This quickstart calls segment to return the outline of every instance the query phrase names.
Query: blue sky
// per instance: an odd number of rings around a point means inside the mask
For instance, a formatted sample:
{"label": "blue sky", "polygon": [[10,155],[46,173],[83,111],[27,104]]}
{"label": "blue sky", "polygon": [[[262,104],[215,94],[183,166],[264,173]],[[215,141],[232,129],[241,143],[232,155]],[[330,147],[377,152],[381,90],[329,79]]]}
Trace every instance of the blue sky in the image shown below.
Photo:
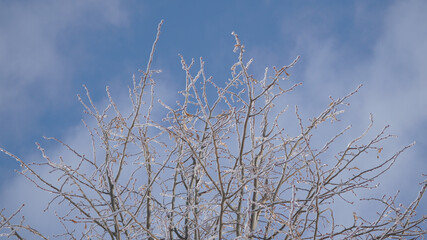
{"label": "blue sky", "polygon": [[[427,116],[427,2],[422,1],[136,1],[96,0],[86,1],[1,1],[0,9],[0,146],[29,161],[38,155],[34,142],[40,142],[54,153],[61,150],[43,140],[41,136],[53,136],[73,142],[85,131],[80,120],[85,117],[75,94],[84,92],[81,84],[86,84],[97,103],[105,102],[105,86],[109,85],[118,100],[126,98],[126,90],[132,75],[145,66],[158,22],[165,19],[153,66],[164,71],[158,77],[160,92],[172,102],[176,92],[182,88],[186,80],[178,56],[180,52],[186,59],[203,57],[206,62],[206,72],[220,82],[228,78],[229,70],[236,57],[233,53],[234,40],[230,33],[236,31],[247,48],[247,56],[255,59],[253,70],[258,75],[267,66],[288,64],[299,54],[302,58],[292,72],[292,81],[302,82],[303,86],[291,95],[287,104],[301,106],[305,119],[314,116],[329,102],[329,96],[341,97],[363,82],[364,86],[354,98],[345,119],[357,129],[363,129],[368,123],[368,116],[372,111],[377,128],[390,124],[392,133],[400,136],[390,147],[400,147],[416,140],[416,145],[402,156],[396,167],[385,177],[385,189],[394,193],[397,187],[404,188],[407,196],[415,196],[422,174],[427,172],[426,148]],[[14,197],[6,194],[11,186],[22,185],[13,170],[18,167],[15,161],[5,155],[0,155],[0,200]]]}

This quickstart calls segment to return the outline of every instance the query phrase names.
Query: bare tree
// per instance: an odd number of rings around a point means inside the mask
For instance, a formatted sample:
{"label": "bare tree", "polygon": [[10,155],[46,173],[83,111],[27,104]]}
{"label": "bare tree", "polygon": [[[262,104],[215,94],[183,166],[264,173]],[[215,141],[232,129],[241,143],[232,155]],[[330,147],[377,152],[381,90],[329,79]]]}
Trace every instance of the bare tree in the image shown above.
{"label": "bare tree", "polygon": [[[263,79],[255,79],[249,70],[252,60],[244,61],[245,48],[236,33],[232,33],[236,42],[234,51],[238,56],[237,62],[231,67],[231,77],[222,87],[204,74],[204,62],[200,58],[200,68],[193,74],[194,60],[188,63],[181,55],[181,62],[186,78],[186,87],[181,93],[183,98],[174,106],[170,106],[155,97],[155,74],[159,72],[151,67],[156,46],[160,36],[161,21],[149,58],[147,66],[138,79],[134,76],[129,92],[131,110],[128,115],[120,111],[107,88],[108,106],[101,110],[94,104],[87,89],[87,102],[79,97],[86,113],[93,117],[95,126],[85,123],[92,141],[93,155],[87,156],[60,140],[51,137],[79,159],[77,164],[63,158],[51,159],[42,147],[38,145],[44,159],[43,163],[28,163],[4,149],[0,150],[18,161],[26,172],[21,173],[37,187],[53,195],[50,204],[59,203],[69,210],[57,218],[64,228],[63,234],[55,237],[74,239],[331,239],[352,239],[423,238],[427,231],[424,226],[427,216],[417,216],[416,212],[427,186],[427,181],[423,182],[419,194],[409,206],[397,205],[395,196],[378,198],[360,199],[357,194],[375,188],[378,178],[391,168],[400,154],[413,144],[404,147],[388,158],[379,157],[375,164],[364,169],[355,163],[364,159],[365,153],[379,154],[382,150],[381,144],[392,136],[386,133],[386,126],[372,138],[366,139],[373,123],[358,137],[350,141],[343,150],[332,152],[332,145],[343,138],[350,127],[338,131],[333,137],[314,144],[312,138],[316,128],[327,121],[337,121],[349,98],[359,90],[360,86],[344,97],[335,99],[318,115],[305,124],[296,107],[295,112],[299,133],[291,137],[282,120],[283,113],[288,109],[277,103],[281,96],[295,89],[299,84],[290,84],[288,70],[296,64],[299,57],[288,65],[270,70],[266,67]],[[374,217],[364,217],[354,212],[353,223],[345,224],[334,221],[340,213],[334,210],[334,203],[340,199],[350,206],[355,201],[378,202],[382,208]],[[20,208],[8,215],[1,211],[0,235],[22,239],[22,232],[26,231],[45,239],[44,235],[18,219]],[[54,181],[48,180],[39,172],[47,168],[59,178]],[[152,115],[160,105],[168,111],[162,120]]]}

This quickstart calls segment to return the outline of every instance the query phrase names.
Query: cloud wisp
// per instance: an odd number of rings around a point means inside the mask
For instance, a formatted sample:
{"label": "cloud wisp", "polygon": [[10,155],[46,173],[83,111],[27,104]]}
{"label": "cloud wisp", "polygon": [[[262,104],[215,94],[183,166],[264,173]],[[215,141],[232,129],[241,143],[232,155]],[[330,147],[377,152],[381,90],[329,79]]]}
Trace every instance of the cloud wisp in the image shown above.
{"label": "cloud wisp", "polygon": [[[49,108],[69,104],[61,96],[68,91],[75,70],[69,58],[64,52],[64,48],[79,48],[67,41],[67,37],[75,34],[76,29],[84,29],[97,28],[105,26],[119,26],[126,24],[127,18],[125,11],[118,1],[114,0],[104,1],[83,1],[61,2],[56,1],[34,2],[3,2],[0,11],[0,112],[2,116],[0,131],[4,133],[4,137],[15,141],[36,125],[41,115]],[[7,139],[1,138],[0,143],[7,144]]]}

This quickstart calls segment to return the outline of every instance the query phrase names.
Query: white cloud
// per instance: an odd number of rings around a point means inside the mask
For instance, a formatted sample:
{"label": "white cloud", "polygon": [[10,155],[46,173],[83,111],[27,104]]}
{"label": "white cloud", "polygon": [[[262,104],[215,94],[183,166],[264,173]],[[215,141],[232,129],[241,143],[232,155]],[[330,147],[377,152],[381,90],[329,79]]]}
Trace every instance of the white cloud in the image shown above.
{"label": "white cloud", "polygon": [[8,125],[8,130],[13,129],[16,135],[25,130],[25,126],[33,124],[48,105],[52,106],[56,103],[61,103],[62,96],[70,83],[73,72],[73,67],[58,44],[61,37],[65,36],[75,27],[83,28],[88,27],[94,28],[113,25],[118,26],[126,23],[127,19],[125,11],[117,0],[101,1],[96,0],[86,1],[56,1],[52,0],[43,2],[23,1],[1,2],[0,8],[0,113],[8,118],[2,120],[2,126]]}
{"label": "white cloud", "polygon": [[[398,188],[402,190],[401,197],[406,203],[415,197],[419,187],[417,183],[423,180],[421,174],[426,174],[427,164],[425,159],[426,147],[423,134],[427,120],[427,97],[426,93],[427,83],[427,29],[424,24],[427,20],[425,12],[427,8],[427,1],[411,1],[401,2],[397,1],[395,5],[391,6],[386,13],[383,30],[376,42],[373,52],[372,58],[367,61],[366,68],[361,70],[365,72],[366,84],[360,97],[364,99],[362,107],[364,115],[370,112],[375,114],[376,121],[380,125],[390,124],[392,133],[398,134],[399,138],[391,147],[395,149],[400,146],[417,140],[417,144],[399,158],[395,166],[386,176],[383,182],[385,192],[389,194],[395,194]],[[424,204],[419,209],[422,215],[426,213]]]}
{"label": "white cloud", "polygon": [[[362,22],[378,21],[382,24],[375,23],[379,28],[375,31],[367,31],[371,36],[360,36],[361,41],[354,41],[359,46],[353,46],[338,39],[340,35],[327,28],[317,29],[312,25],[301,27],[300,31],[285,37],[292,37],[303,59],[298,63],[304,71],[295,73],[293,78],[303,82],[303,89],[297,97],[302,108],[307,108],[307,117],[315,109],[322,109],[329,100],[327,96],[340,97],[354,89],[358,84],[363,83],[364,87],[352,98],[351,105],[345,116],[358,129],[365,127],[369,121],[369,113],[373,113],[377,129],[389,124],[391,125],[391,132],[400,136],[399,145],[410,143],[419,136],[414,135],[427,120],[427,96],[424,91],[427,87],[427,69],[425,65],[427,61],[427,29],[423,23],[427,21],[427,17],[424,13],[427,8],[427,3],[423,1],[397,2],[377,17],[368,11],[365,15],[362,7],[356,9],[354,15],[356,27],[351,30],[364,32],[360,19],[365,18]],[[412,151],[419,153],[423,152],[423,146],[416,146]],[[334,24],[333,20],[327,18],[326,23]],[[416,160],[422,164],[421,160],[411,159],[414,164]],[[370,38],[372,42],[363,42]],[[363,52],[356,51],[363,48]],[[284,29],[289,26],[285,23]],[[298,29],[299,24],[293,28]]]}
{"label": "white cloud", "polygon": [[[368,193],[380,196],[384,194],[394,195],[400,188],[402,192],[398,200],[406,203],[415,198],[419,188],[418,182],[422,181],[421,174],[425,173],[427,164],[425,160],[426,147],[424,137],[421,132],[425,133],[427,118],[427,67],[427,30],[425,26],[427,5],[426,1],[396,2],[377,15],[365,8],[370,7],[360,5],[354,12],[354,24],[349,31],[360,31],[360,35],[352,33],[358,40],[345,42],[339,39],[343,35],[335,32],[336,16],[326,14],[318,19],[320,27],[315,24],[307,24],[308,20],[303,16],[296,16],[292,22],[283,21],[283,38],[288,39],[295,43],[296,55],[301,53],[302,57],[293,75],[292,80],[301,81],[304,85],[288,98],[290,106],[297,103],[304,118],[312,117],[327,105],[329,101],[328,96],[340,97],[353,90],[358,84],[363,83],[364,87],[350,100],[351,105],[343,116],[343,121],[352,124],[354,128],[351,134],[356,135],[368,125],[370,112],[374,114],[375,127],[372,135],[385,125],[391,125],[389,133],[400,136],[391,143],[385,143],[384,155],[390,155],[402,147],[418,139],[422,141],[401,155],[394,167],[380,179],[381,187]],[[376,210],[368,204],[356,206],[358,213],[368,214]],[[343,221],[352,221],[352,208],[340,208],[340,213],[347,212],[348,220],[342,213]],[[359,164],[369,166],[374,158],[364,158]],[[423,206],[418,209],[423,213]],[[357,46],[349,44],[354,42]]]}
{"label": "white cloud", "polygon": [[374,50],[374,55],[367,70],[368,77],[370,81],[367,84],[366,96],[369,100],[366,108],[378,113],[380,122],[390,122],[399,133],[403,135],[410,129],[424,123],[427,119],[427,95],[424,93],[427,88],[427,68],[425,67],[427,62],[427,29],[423,23],[427,22],[427,16],[425,12],[427,9],[427,3],[424,1],[412,1],[410,5],[408,2],[397,2],[397,4],[389,9],[386,19],[383,33],[376,43]]}

